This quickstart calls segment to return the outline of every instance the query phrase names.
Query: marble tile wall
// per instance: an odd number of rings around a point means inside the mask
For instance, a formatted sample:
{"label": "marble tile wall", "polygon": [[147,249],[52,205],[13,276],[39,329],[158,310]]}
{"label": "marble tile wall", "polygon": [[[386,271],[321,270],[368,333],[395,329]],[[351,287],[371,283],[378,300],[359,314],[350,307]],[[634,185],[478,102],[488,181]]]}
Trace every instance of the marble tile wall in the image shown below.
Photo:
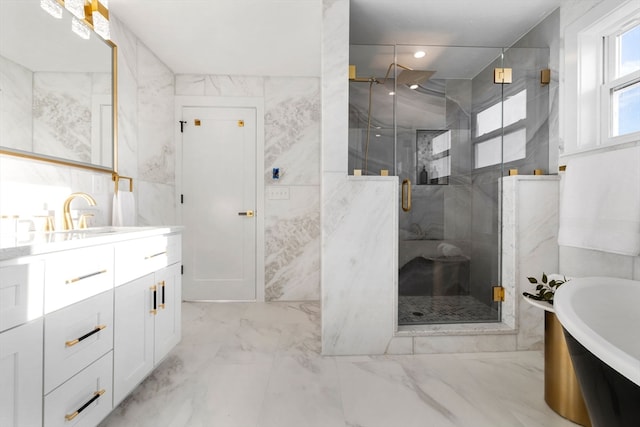
{"label": "marble tile wall", "polygon": [[92,77],[90,73],[59,73],[35,72],[33,82],[33,147],[35,152],[87,163],[91,162],[91,151]]}
{"label": "marble tile wall", "polygon": [[32,117],[33,95],[33,73],[20,65],[0,55],[0,89],[2,96],[0,104],[0,145],[28,151],[32,149]]}
{"label": "marble tile wall", "polygon": [[[319,300],[320,293],[320,79],[311,77],[292,77],[201,75],[176,75],[176,96],[256,97],[264,99],[265,111],[265,136],[264,159],[265,205],[265,300],[270,301]],[[285,187],[289,189],[289,199],[273,200],[267,196],[271,187]],[[275,166],[280,169],[280,179],[272,180],[272,170]]]}
{"label": "marble tile wall", "polygon": [[[118,110],[119,174],[134,177],[134,190],[138,205],[138,225],[166,225],[175,224],[175,211],[173,127],[173,75],[113,14],[110,21],[113,40],[118,47]],[[0,210],[2,214],[17,214],[28,216],[42,213],[43,209],[55,211],[60,229],[62,203],[68,194],[78,191],[90,193],[97,199],[98,207],[88,210],[94,214],[91,225],[97,226],[111,224],[113,185],[110,175],[34,161],[2,156],[0,160]],[[86,82],[94,93],[103,93],[109,80],[98,76],[89,76]],[[48,80],[57,79],[55,75],[44,76]],[[78,206],[85,210],[84,206],[78,201]],[[58,79],[54,86],[60,88]]]}

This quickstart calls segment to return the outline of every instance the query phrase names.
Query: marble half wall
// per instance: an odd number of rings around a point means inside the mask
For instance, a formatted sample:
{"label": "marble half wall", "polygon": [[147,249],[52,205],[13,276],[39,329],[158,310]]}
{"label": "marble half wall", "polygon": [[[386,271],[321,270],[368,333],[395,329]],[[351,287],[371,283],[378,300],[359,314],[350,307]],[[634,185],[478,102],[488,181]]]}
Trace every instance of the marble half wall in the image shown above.
{"label": "marble half wall", "polygon": [[[313,77],[286,77],[183,74],[175,76],[175,94],[179,96],[208,96],[226,98],[255,97],[264,99],[265,111],[264,181],[265,187],[265,300],[272,301],[317,300],[320,296],[320,79]],[[272,179],[272,168],[279,168],[280,179]],[[280,196],[269,195],[275,193]]]}
{"label": "marble half wall", "polygon": [[322,289],[322,352],[326,355],[356,355],[385,354],[393,337],[395,320],[397,316],[397,283],[398,177],[346,177],[342,173],[324,174],[323,183],[323,227],[322,250],[323,254]]}
{"label": "marble half wall", "polygon": [[531,176],[519,175],[502,178],[502,284],[506,291],[506,298],[515,304],[513,313],[503,313],[503,322],[506,316],[514,316],[517,333],[516,350],[541,349],[544,342],[544,315],[542,310],[524,301],[522,292],[535,293],[535,289],[529,282],[527,277],[535,277],[539,279],[543,274],[563,273],[559,270],[557,237],[559,222],[559,177],[555,175],[547,176]]}

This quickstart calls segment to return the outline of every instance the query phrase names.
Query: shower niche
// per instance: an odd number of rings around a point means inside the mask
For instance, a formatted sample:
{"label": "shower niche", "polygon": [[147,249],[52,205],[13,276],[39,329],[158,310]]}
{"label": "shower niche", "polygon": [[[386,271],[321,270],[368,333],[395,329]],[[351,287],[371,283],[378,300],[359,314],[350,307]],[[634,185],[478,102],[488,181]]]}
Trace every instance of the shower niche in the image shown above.
{"label": "shower niche", "polygon": [[450,153],[451,143],[451,131],[447,129],[443,130],[416,130],[416,185],[439,185],[448,184],[451,167],[451,157]]}
{"label": "shower niche", "polygon": [[[549,56],[547,48],[527,48],[423,46],[403,45],[350,45],[350,61],[355,72],[350,75],[349,92],[349,173],[353,175],[381,175],[384,170],[398,177],[398,322],[399,328],[425,324],[492,323],[501,321],[501,303],[493,300],[492,287],[501,283],[499,263],[500,245],[500,179],[510,167],[521,170],[548,169],[548,118],[549,104],[548,87],[540,83],[540,70],[548,68]],[[494,68],[512,68],[512,84],[494,83]],[[409,210],[403,199],[409,193],[411,201]],[[422,58],[413,56],[418,51],[426,52]]]}

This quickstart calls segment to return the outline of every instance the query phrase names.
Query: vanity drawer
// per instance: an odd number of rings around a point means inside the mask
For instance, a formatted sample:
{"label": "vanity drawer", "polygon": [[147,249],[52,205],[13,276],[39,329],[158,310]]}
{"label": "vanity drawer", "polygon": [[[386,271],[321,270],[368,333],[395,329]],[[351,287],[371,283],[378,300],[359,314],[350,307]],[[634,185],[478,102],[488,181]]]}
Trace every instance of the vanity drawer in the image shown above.
{"label": "vanity drawer", "polygon": [[47,315],[45,319],[44,364],[44,392],[47,393],[112,349],[113,345],[113,300],[114,290],[110,290]]}
{"label": "vanity drawer", "polygon": [[168,255],[167,266],[181,261],[182,257],[181,258],[182,252],[182,239],[181,235],[177,234],[167,235],[168,241]]}
{"label": "vanity drawer", "polygon": [[175,257],[176,246],[175,242],[166,235],[151,237],[119,243],[115,248],[115,263],[116,267],[115,280],[115,286],[121,285],[165,267],[169,264],[169,260]]}
{"label": "vanity drawer", "polygon": [[112,409],[112,353],[111,351],[46,396],[44,400],[44,427],[96,426]]}
{"label": "vanity drawer", "polygon": [[54,253],[47,256],[45,268],[45,314],[49,313],[107,290],[113,288],[114,267],[113,246],[105,245]]}
{"label": "vanity drawer", "polygon": [[3,263],[0,267],[0,332],[4,331],[37,318],[42,317],[43,313],[43,300],[44,264],[42,260],[32,260],[25,258],[7,263]]}

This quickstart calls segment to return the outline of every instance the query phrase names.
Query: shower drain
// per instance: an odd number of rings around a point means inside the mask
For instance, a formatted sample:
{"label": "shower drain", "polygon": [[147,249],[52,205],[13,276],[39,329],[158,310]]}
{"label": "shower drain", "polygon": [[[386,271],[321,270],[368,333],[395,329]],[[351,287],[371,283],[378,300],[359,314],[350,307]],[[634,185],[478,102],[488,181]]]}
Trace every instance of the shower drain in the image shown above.
{"label": "shower drain", "polygon": [[412,315],[419,317],[424,316],[424,313],[423,312],[415,311],[411,313],[414,314]]}

